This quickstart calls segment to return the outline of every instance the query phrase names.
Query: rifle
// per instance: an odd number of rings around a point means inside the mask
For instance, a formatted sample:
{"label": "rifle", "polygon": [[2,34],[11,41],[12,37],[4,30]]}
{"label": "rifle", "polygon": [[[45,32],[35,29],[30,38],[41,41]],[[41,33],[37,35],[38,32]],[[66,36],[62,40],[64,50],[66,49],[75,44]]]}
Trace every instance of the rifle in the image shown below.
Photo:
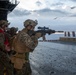
{"label": "rifle", "polygon": [[37,33],[41,33],[42,36],[48,34],[50,35],[51,34],[58,32],[59,33],[63,33],[65,31],[57,31],[47,28],[48,29],[38,28],[40,30],[34,31],[31,30],[27,33],[31,36],[32,36],[36,34]]}

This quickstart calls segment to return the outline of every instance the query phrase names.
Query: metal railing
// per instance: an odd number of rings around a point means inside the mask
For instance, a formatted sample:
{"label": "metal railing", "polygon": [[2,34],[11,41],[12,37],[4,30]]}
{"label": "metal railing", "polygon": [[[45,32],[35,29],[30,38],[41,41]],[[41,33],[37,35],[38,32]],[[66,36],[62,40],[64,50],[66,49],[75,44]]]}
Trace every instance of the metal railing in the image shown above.
{"label": "metal railing", "polygon": [[16,0],[8,0],[13,4],[17,4],[20,3]]}
{"label": "metal railing", "polygon": [[16,4],[20,3],[16,0],[0,0],[1,1],[8,1],[12,3],[10,4]]}

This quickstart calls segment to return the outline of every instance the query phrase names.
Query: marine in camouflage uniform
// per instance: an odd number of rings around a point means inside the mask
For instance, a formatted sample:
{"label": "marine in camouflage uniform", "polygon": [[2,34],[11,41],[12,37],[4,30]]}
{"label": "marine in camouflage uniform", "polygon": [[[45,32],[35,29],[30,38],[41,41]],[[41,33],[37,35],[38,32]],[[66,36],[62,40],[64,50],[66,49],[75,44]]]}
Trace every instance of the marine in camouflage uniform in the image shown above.
{"label": "marine in camouflage uniform", "polygon": [[[12,28],[7,28],[6,34],[7,33],[9,37],[10,48],[11,48],[12,42],[15,37],[17,34],[18,28],[14,27],[10,27]],[[13,54],[14,54],[16,53],[12,50],[11,49],[8,53],[9,57],[10,56]]]}
{"label": "marine in camouflage uniform", "polygon": [[41,34],[39,33],[33,36],[31,36],[27,33],[31,30],[35,31],[34,30],[35,26],[37,25],[37,21],[34,21],[30,19],[29,19],[24,22],[24,26],[25,28],[19,32],[15,38],[14,38],[12,46],[12,49],[16,51],[16,54],[12,56],[11,57],[11,61],[14,65],[15,70],[16,68],[17,75],[31,75],[32,71],[31,70],[29,59],[29,52],[31,52],[35,49],[38,44],[38,38],[41,37]]}
{"label": "marine in camouflage uniform", "polygon": [[0,23],[0,75],[4,75],[4,71],[6,74],[7,75],[13,75],[13,67],[10,63],[9,57],[7,56],[7,52],[9,49],[9,45],[8,47],[9,43],[8,40],[6,36],[5,31],[7,27],[9,24],[7,21],[3,20],[1,20]]}

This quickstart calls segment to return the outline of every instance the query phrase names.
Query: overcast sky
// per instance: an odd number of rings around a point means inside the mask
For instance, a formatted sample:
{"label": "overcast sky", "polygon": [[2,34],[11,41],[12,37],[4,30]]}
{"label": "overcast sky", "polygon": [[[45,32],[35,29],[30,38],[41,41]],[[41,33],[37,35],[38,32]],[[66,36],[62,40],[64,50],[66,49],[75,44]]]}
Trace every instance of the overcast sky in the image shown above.
{"label": "overcast sky", "polygon": [[[52,26],[58,27],[57,26],[61,27],[58,25],[62,25],[67,26],[65,25],[69,26],[67,25],[71,26],[69,25],[74,25],[71,29],[75,28],[74,29],[75,31],[76,29],[75,30],[76,26],[75,27],[76,23],[76,0],[17,0],[20,2],[17,6],[13,11],[13,12],[8,15],[9,16],[8,18],[10,22],[11,20],[11,26],[13,26],[13,24],[17,24],[15,25],[19,27],[19,28],[23,28],[24,27],[20,25],[25,21],[25,20],[29,18],[33,19],[37,19],[39,21],[39,25],[41,26],[40,24],[42,24],[42,26],[46,26],[46,24],[49,28],[50,24]],[[65,27],[66,29],[67,31],[67,27]]]}

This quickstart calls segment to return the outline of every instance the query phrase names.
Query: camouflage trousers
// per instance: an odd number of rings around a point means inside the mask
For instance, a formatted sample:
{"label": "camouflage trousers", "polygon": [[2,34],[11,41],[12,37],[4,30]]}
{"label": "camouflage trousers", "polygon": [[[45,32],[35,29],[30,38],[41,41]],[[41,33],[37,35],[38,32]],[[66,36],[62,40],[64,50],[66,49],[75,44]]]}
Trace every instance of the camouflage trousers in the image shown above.
{"label": "camouflage trousers", "polygon": [[9,59],[6,53],[5,53],[1,51],[0,52],[0,75],[4,75],[4,71],[5,69],[7,73],[5,74],[8,75],[14,75],[13,72],[13,68],[12,64],[11,64]]}
{"label": "camouflage trousers", "polygon": [[30,64],[31,63],[27,62],[22,66],[24,67],[20,70],[17,70],[17,74],[15,75],[31,75],[32,71],[31,70]]}

